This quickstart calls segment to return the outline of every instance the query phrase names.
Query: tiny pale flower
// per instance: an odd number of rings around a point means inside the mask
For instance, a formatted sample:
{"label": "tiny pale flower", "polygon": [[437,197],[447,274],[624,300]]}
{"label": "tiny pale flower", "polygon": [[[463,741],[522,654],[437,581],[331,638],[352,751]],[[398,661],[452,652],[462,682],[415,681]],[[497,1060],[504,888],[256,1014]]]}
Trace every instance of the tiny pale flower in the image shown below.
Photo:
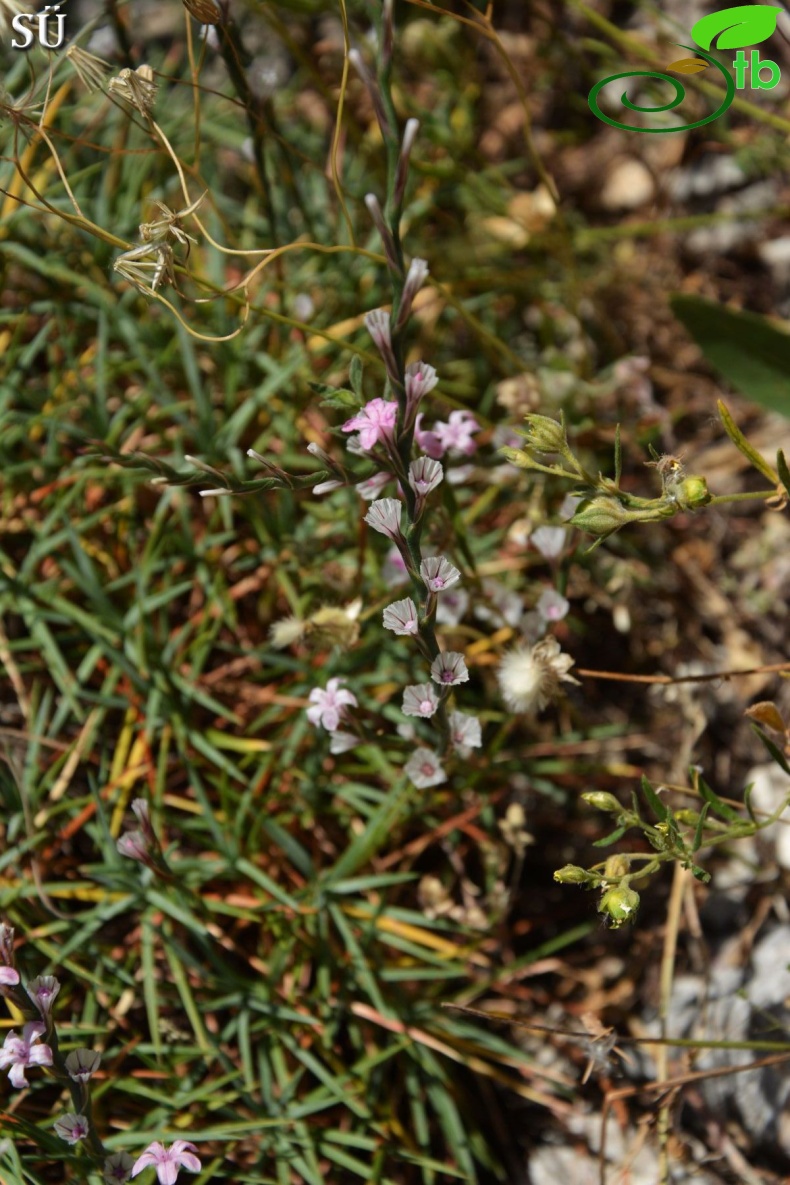
{"label": "tiny pale flower", "polygon": [[559,695],[561,682],[578,682],[568,673],[575,660],[562,652],[555,637],[547,637],[534,646],[519,646],[504,655],[499,668],[498,679],[502,696],[508,708],[515,712],[531,712],[542,709]]}
{"label": "tiny pale flower", "polygon": [[28,1085],[24,1070],[31,1066],[51,1066],[53,1062],[51,1049],[47,1044],[36,1044],[47,1028],[42,1021],[25,1023],[21,1038],[13,1030],[9,1031],[0,1050],[0,1069],[9,1069],[9,1079],[14,1088],[21,1089]]}
{"label": "tiny pale flower", "polygon": [[458,652],[448,651],[439,655],[433,662],[430,669],[432,681],[444,686],[453,686],[468,681],[469,673],[463,655]]}
{"label": "tiny pale flower", "polygon": [[372,528],[394,540],[402,538],[400,525],[402,510],[402,503],[396,499],[386,498],[377,500],[372,503],[364,521],[368,523]]}
{"label": "tiny pale flower", "polygon": [[426,788],[443,783],[446,779],[446,774],[437,755],[426,748],[418,748],[410,758],[404,767],[404,771],[416,788]]}
{"label": "tiny pale flower", "polygon": [[438,461],[427,457],[423,457],[411,462],[409,469],[409,485],[420,497],[424,497],[435,489],[443,479],[443,468]]}
{"label": "tiny pale flower", "polygon": [[473,434],[481,430],[479,423],[469,411],[464,409],[451,412],[448,421],[435,423],[433,431],[439,439],[443,452],[449,451],[466,455],[470,455],[476,451],[477,445],[473,438]]}
{"label": "tiny pale flower", "polygon": [[408,686],[404,691],[402,705],[402,710],[405,715],[417,717],[428,718],[434,715],[439,705],[439,698],[430,683]]}
{"label": "tiny pale flower", "polygon": [[312,492],[317,496],[321,496],[325,494],[333,492],[343,487],[344,483],[336,479],[331,479],[318,483],[313,487]]}
{"label": "tiny pale flower", "polygon": [[150,854],[146,838],[140,829],[123,833],[116,842],[116,848],[121,855],[147,864],[150,858]]}
{"label": "tiny pale flower", "polygon": [[67,1112],[54,1123],[55,1130],[59,1137],[74,1146],[89,1135],[89,1121],[84,1115]]}
{"label": "tiny pale flower", "polygon": [[190,1142],[178,1139],[168,1149],[159,1142],[154,1142],[135,1160],[130,1176],[135,1177],[146,1167],[155,1167],[160,1185],[174,1185],[180,1168],[185,1168],[188,1172],[196,1173],[201,1170],[201,1163],[196,1154],[197,1148]]}
{"label": "tiny pale flower", "polygon": [[421,361],[408,365],[405,372],[405,385],[407,400],[412,405],[420,402],[424,396],[434,389],[438,382],[437,372],[434,368]]}
{"label": "tiny pale flower", "polygon": [[360,743],[359,739],[356,735],[340,730],[330,732],[330,753],[333,755],[340,755],[352,749]]}
{"label": "tiny pale flower", "polygon": [[562,620],[568,613],[570,606],[569,601],[554,589],[546,589],[541,593],[536,606],[538,613],[548,622],[556,622]]}
{"label": "tiny pale flower", "polygon": [[385,309],[375,309],[365,315],[364,320],[365,325],[374,343],[381,352],[391,349],[391,338],[390,315]]}
{"label": "tiny pale flower", "polygon": [[453,588],[444,592],[438,600],[435,623],[451,626],[459,624],[465,614],[469,604],[469,597],[467,592],[459,588]]}
{"label": "tiny pale flower", "polygon": [[357,414],[342,425],[342,431],[347,432],[359,431],[359,446],[367,452],[379,443],[393,440],[398,408],[395,402],[376,398],[365,405]]}
{"label": "tiny pale flower", "polygon": [[378,498],[384,488],[392,479],[392,474],[385,472],[378,472],[362,482],[357,483],[355,487],[359,495],[366,501],[372,501]]}
{"label": "tiny pale flower", "polygon": [[103,1174],[108,1185],[124,1185],[129,1180],[134,1163],[133,1159],[127,1152],[119,1151],[106,1158],[104,1163]]}
{"label": "tiny pale flower", "polygon": [[20,978],[18,973],[15,968],[7,966],[0,966],[0,986],[15,986],[19,984]]}
{"label": "tiny pale flower", "polygon": [[449,713],[450,735],[451,742],[456,749],[463,754],[464,752],[482,745],[482,736],[480,720],[474,716],[457,711],[453,711]]}
{"label": "tiny pale flower", "polygon": [[430,457],[434,459],[438,459],[442,457],[444,450],[441,440],[435,431],[425,429],[424,431],[421,426],[423,416],[421,412],[416,418],[415,423],[414,438],[420,449]]}
{"label": "tiny pale flower", "polygon": [[432,592],[442,592],[458,582],[461,576],[461,572],[442,556],[437,557],[428,557],[421,562],[420,569],[420,574],[427,588]]}
{"label": "tiny pale flower", "polygon": [[551,559],[559,557],[564,549],[567,539],[567,529],[561,526],[541,526],[531,533],[529,540],[544,558]]}
{"label": "tiny pale flower", "polygon": [[314,725],[323,727],[328,731],[333,732],[337,730],[341,719],[345,717],[347,706],[357,706],[357,700],[353,693],[341,687],[342,680],[338,678],[331,678],[328,682],[326,690],[315,688],[310,692],[309,699],[312,706],[307,709],[308,720]]}
{"label": "tiny pale flower", "polygon": [[29,997],[34,1002],[45,1021],[51,1016],[52,1006],[61,986],[58,980],[53,976],[38,976],[29,982],[26,989]]}
{"label": "tiny pale flower", "polygon": [[383,612],[383,623],[385,628],[400,636],[415,635],[419,632],[417,607],[411,598],[405,598],[386,607]]}
{"label": "tiny pale flower", "polygon": [[409,577],[405,562],[401,553],[396,546],[392,546],[386,555],[382,569],[382,577],[387,586],[408,583]]}
{"label": "tiny pale flower", "polygon": [[65,1060],[65,1067],[70,1077],[75,1081],[83,1083],[89,1080],[99,1067],[101,1060],[101,1053],[85,1048],[78,1048],[68,1054]]}

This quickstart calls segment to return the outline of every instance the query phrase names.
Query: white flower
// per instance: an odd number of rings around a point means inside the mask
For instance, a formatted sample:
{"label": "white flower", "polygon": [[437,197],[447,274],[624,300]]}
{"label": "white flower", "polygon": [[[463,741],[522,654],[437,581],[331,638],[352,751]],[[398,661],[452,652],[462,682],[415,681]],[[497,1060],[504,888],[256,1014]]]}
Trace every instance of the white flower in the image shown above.
{"label": "white flower", "polygon": [[454,588],[443,593],[442,597],[438,601],[435,623],[451,626],[457,625],[465,615],[469,602],[469,596],[463,589]]}
{"label": "white flower", "polygon": [[567,538],[567,529],[561,526],[541,526],[531,533],[530,541],[545,559],[557,558],[562,552],[565,546]]}
{"label": "white flower", "polygon": [[402,503],[396,499],[386,498],[377,500],[372,503],[364,521],[368,523],[372,528],[394,540],[401,537],[400,523],[402,510]]}
{"label": "white flower", "polygon": [[335,479],[330,479],[316,484],[313,488],[313,493],[319,496],[336,490],[343,487],[344,483]]}
{"label": "white flower", "polygon": [[457,652],[448,651],[439,655],[433,662],[430,669],[432,681],[444,686],[451,686],[468,681],[469,675],[463,655]]}
{"label": "white flower", "polygon": [[390,315],[385,309],[375,309],[365,315],[364,320],[365,325],[374,343],[380,351],[384,348],[391,348],[391,340]]}
{"label": "white flower", "polygon": [[409,484],[420,497],[424,497],[435,489],[443,479],[443,469],[441,464],[436,460],[426,457],[421,457],[411,463],[409,469]]}
{"label": "white flower", "polygon": [[382,569],[382,578],[387,585],[394,585],[407,583],[409,579],[408,572],[403,557],[397,547],[393,546],[386,555]]}
{"label": "white flower", "polygon": [[416,788],[425,788],[440,784],[446,781],[446,774],[437,755],[426,748],[418,748],[410,758],[404,767],[404,771]]}
{"label": "white flower", "polygon": [[428,718],[434,715],[439,705],[439,698],[430,683],[407,686],[403,695],[402,710],[405,715]]}
{"label": "white flower", "polygon": [[482,743],[481,723],[477,717],[456,711],[449,713],[450,736],[453,746],[463,755],[465,750],[480,747]]}
{"label": "white flower", "polygon": [[575,660],[562,652],[555,637],[547,637],[533,647],[521,646],[505,654],[499,667],[498,679],[502,696],[508,707],[515,712],[531,712],[542,709],[559,695],[560,682],[579,682],[567,673]]}
{"label": "white flower", "polygon": [[359,742],[359,738],[353,734],[343,731],[336,730],[330,733],[330,753],[333,755],[339,755],[353,749]]}
{"label": "white flower", "polygon": [[355,487],[359,495],[366,501],[372,501],[377,498],[389,481],[392,480],[392,474],[385,472],[378,472],[362,482],[357,483]]}
{"label": "white flower", "polygon": [[523,604],[520,596],[495,579],[485,578],[482,583],[483,590],[494,606],[493,610],[485,605],[475,605],[474,614],[479,620],[492,623],[498,626],[506,624],[514,627],[518,625],[523,615]]}
{"label": "white flower", "polygon": [[409,597],[386,606],[383,612],[383,623],[385,628],[391,630],[398,636],[417,635],[419,629],[418,622],[418,612],[415,604]]}
{"label": "white flower", "polygon": [[317,726],[321,726],[331,732],[337,731],[340,720],[345,716],[346,706],[357,706],[357,699],[351,692],[341,687],[342,680],[338,678],[331,678],[328,682],[326,690],[315,688],[310,692],[309,701],[312,706],[307,709],[307,715],[309,722]]}
{"label": "white flower", "polygon": [[437,372],[434,368],[420,361],[407,366],[405,373],[406,382],[405,386],[407,398],[410,403],[417,403],[438,384]]}
{"label": "white flower", "polygon": [[546,589],[541,594],[536,606],[538,612],[546,622],[554,622],[562,620],[567,614],[570,606],[569,601],[554,589]]}
{"label": "white flower", "polygon": [[420,566],[420,574],[427,588],[432,592],[441,592],[449,588],[460,580],[461,572],[442,556],[438,557],[430,557],[423,560]]}

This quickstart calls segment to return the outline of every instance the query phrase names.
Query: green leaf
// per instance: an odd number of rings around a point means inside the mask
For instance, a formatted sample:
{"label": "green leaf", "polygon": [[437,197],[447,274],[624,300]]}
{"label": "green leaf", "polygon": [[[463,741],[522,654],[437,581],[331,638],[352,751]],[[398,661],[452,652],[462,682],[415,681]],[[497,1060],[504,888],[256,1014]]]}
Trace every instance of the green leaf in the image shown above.
{"label": "green leaf", "polygon": [[713,812],[729,822],[737,823],[741,822],[741,817],[738,812],[720,799],[695,769],[692,773],[692,783]]}
{"label": "green leaf", "polygon": [[706,801],[699,815],[691,848],[692,852],[696,853],[702,845],[705,822],[710,806]]}
{"label": "green leaf", "polygon": [[672,310],[699,346],[709,363],[736,389],[747,398],[771,410],[790,416],[790,335],[777,329],[764,317],[748,312],[737,312],[695,296],[675,295],[670,301]]}
{"label": "green leaf", "polygon": [[777,473],[789,496],[790,496],[790,471],[788,467],[786,459],[782,450],[777,451]]}
{"label": "green leaf", "polygon": [[733,7],[709,14],[695,23],[691,31],[692,40],[704,50],[711,49],[716,38],[715,48],[720,50],[741,48],[758,44],[770,37],[776,29],[777,19],[781,9],[772,5],[758,4]]}
{"label": "green leaf", "polygon": [[349,369],[349,382],[354,393],[360,400],[364,399],[362,386],[363,372],[363,366],[359,355],[354,355],[351,361]]}
{"label": "green leaf", "polygon": [[790,775],[790,765],[787,759],[782,752],[759,726],[752,722],[752,727],[768,751],[773,760],[784,770],[784,772]]}
{"label": "green leaf", "polygon": [[625,834],[626,828],[625,826],[621,826],[608,835],[594,842],[592,846],[601,848],[609,846],[621,838]]}
{"label": "green leaf", "polygon": [[667,822],[670,816],[669,810],[660,799],[647,778],[643,775],[641,779],[641,785],[642,791],[648,803],[657,819],[661,822]]}
{"label": "green leaf", "polygon": [[331,407],[346,411],[354,411],[360,409],[363,400],[350,390],[341,388],[336,388],[320,383],[309,383],[310,388],[319,396],[322,405]]}
{"label": "green leaf", "polygon": [[750,443],[739,429],[725,404],[719,399],[717,406],[724,428],[731,440],[743,455],[774,485],[777,481],[777,475],[766,460]]}

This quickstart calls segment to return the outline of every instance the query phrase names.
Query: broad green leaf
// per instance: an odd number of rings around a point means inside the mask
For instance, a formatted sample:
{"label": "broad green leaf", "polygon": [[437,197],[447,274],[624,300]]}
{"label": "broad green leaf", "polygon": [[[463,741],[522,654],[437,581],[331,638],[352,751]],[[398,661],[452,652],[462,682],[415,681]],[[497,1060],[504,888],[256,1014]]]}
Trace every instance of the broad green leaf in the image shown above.
{"label": "broad green leaf", "polygon": [[772,5],[758,4],[730,7],[718,12],[711,13],[695,23],[691,31],[692,40],[703,49],[710,50],[715,40],[715,48],[720,50],[741,48],[758,44],[770,37],[776,29],[777,19],[781,9]]}
{"label": "broad green leaf", "polygon": [[748,312],[737,312],[698,297],[678,295],[670,299],[672,310],[702,350],[708,362],[735,388],[747,398],[769,409],[790,417],[790,335],[777,329],[764,317]]}

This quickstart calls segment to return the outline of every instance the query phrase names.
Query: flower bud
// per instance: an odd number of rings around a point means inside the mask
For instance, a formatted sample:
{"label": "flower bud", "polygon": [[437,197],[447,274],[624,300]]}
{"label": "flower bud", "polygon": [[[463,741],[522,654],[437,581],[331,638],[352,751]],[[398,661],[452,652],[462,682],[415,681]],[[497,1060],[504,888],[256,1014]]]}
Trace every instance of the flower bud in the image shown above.
{"label": "flower bud", "polygon": [[548,417],[537,414],[529,414],[524,417],[529,430],[527,435],[528,445],[540,452],[549,453],[564,453],[568,451],[568,445],[565,431],[562,425]]}
{"label": "flower bud", "polygon": [[553,879],[559,883],[568,884],[583,884],[587,883],[592,879],[591,874],[579,866],[568,864],[553,873]]}
{"label": "flower bud", "polygon": [[607,495],[600,495],[583,501],[570,520],[570,524],[593,536],[604,537],[612,533],[633,520],[635,516],[634,512],[627,510],[617,498]]}
{"label": "flower bud", "polygon": [[690,826],[697,826],[699,819],[699,813],[690,809],[680,809],[675,812],[675,817],[678,822]]}
{"label": "flower bud", "polygon": [[675,500],[681,509],[687,511],[695,511],[710,503],[712,497],[708,489],[706,480],[703,476],[692,475],[676,482],[667,482],[666,490]]}
{"label": "flower bud", "polygon": [[630,869],[630,860],[625,854],[617,854],[609,857],[606,862],[604,870],[604,878],[608,881],[618,880],[628,874]]}
{"label": "flower bud", "polygon": [[613,928],[619,928],[624,922],[633,919],[638,909],[640,901],[639,894],[627,886],[620,886],[606,891],[603,895],[599,904],[599,911],[608,917]]}
{"label": "flower bud", "polygon": [[609,812],[614,813],[619,812],[623,809],[615,796],[608,792],[596,791],[582,794],[582,799],[595,808],[605,812]]}

